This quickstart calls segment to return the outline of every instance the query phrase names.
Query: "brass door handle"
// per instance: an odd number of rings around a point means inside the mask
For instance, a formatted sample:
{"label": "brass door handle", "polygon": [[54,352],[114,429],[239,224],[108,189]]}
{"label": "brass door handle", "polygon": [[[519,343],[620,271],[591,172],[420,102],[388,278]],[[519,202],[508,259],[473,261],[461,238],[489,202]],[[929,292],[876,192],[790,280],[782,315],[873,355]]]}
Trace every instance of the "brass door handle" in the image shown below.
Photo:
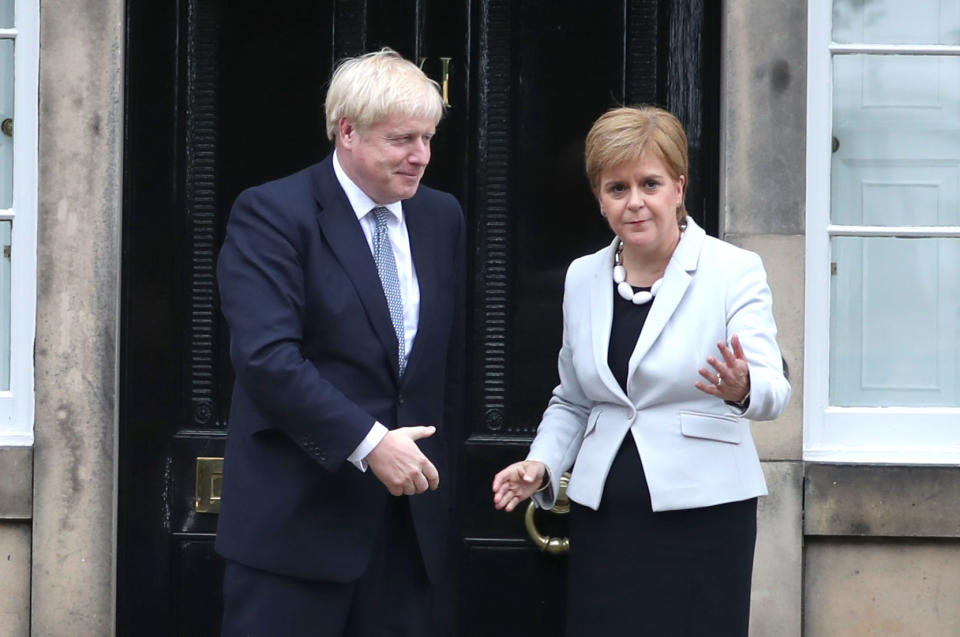
{"label": "brass door handle", "polygon": [[220,509],[223,469],[223,457],[197,457],[196,462],[195,507],[195,511],[199,513],[206,513],[219,514]]}
{"label": "brass door handle", "polygon": [[[568,552],[570,544],[569,538],[546,536],[540,533],[536,526],[535,517],[535,511],[539,508],[532,500],[528,505],[525,515],[525,527],[533,543],[542,551],[554,555],[560,555]],[[566,494],[566,490],[570,475],[568,471],[561,476],[559,492],[554,506],[550,511],[557,514],[564,515],[570,512],[570,504]]]}

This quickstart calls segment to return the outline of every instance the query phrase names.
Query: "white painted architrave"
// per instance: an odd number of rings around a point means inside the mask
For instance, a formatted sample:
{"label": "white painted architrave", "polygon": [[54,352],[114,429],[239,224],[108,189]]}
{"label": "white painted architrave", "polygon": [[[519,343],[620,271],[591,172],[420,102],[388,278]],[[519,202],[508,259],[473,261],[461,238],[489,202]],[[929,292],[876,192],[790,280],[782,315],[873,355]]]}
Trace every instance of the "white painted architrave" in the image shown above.
{"label": "white painted architrave", "polygon": [[14,73],[14,120],[13,155],[14,159],[13,206],[8,210],[0,210],[0,220],[12,220],[11,253],[11,298],[10,389],[0,392],[0,445],[33,445],[34,371],[33,364],[36,312],[36,280],[38,164],[37,160],[38,132],[39,30],[39,0],[15,0],[15,28],[0,30],[0,37],[15,40]]}
{"label": "white painted architrave", "polygon": [[839,236],[878,237],[959,237],[960,228],[954,226],[932,227],[891,227],[830,225],[833,56],[854,54],[960,56],[960,46],[944,45],[833,44],[831,40],[832,0],[811,0],[808,5],[808,63],[806,189],[806,247],[803,439],[805,460],[839,462],[931,464],[960,464],[960,408],[937,408],[873,407],[844,408],[829,406],[831,261],[831,238]]}

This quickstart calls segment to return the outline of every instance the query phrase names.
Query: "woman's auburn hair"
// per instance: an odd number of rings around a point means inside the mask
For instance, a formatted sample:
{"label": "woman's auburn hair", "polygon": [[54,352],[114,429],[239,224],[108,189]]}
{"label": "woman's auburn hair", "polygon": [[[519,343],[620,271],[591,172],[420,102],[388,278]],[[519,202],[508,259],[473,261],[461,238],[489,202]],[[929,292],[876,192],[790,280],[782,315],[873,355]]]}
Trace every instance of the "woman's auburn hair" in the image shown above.
{"label": "woman's auburn hair", "polygon": [[[585,167],[590,186],[595,196],[599,197],[600,183],[603,173],[617,166],[635,162],[648,155],[660,160],[673,180],[688,179],[688,146],[686,134],[680,121],[669,111],[655,106],[639,105],[612,108],[595,121],[586,138],[585,149]],[[686,219],[687,211],[682,200],[677,210],[677,221],[681,223]]]}

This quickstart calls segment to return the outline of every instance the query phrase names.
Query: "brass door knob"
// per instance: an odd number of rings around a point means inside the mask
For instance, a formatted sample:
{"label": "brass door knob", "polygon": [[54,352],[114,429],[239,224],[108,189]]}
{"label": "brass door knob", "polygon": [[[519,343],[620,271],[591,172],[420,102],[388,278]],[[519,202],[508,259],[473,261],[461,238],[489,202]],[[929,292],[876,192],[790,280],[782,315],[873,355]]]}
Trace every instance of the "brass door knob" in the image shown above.
{"label": "brass door knob", "polygon": [[0,131],[7,136],[12,137],[13,135],[13,118],[5,118],[0,124]]}
{"label": "brass door knob", "polygon": [[[540,533],[536,526],[535,513],[538,507],[532,500],[528,505],[525,515],[525,527],[533,543],[542,551],[554,555],[560,555],[568,552],[570,544],[569,538],[546,536]],[[560,477],[560,489],[554,506],[550,511],[556,514],[564,515],[570,512],[570,504],[566,494],[566,490],[570,475],[568,471]]]}

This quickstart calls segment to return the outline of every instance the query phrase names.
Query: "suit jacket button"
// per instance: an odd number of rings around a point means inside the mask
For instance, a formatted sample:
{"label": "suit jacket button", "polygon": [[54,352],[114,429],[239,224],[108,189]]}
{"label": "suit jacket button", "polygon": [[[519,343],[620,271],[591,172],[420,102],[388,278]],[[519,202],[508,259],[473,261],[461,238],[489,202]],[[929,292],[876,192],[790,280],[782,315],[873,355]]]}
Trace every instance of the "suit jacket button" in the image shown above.
{"label": "suit jacket button", "polygon": [[326,459],[326,454],[322,453],[320,453],[319,452],[318,457],[321,462],[325,462],[327,458]]}
{"label": "suit jacket button", "polygon": [[401,393],[398,397],[398,403],[400,404],[404,404],[405,402],[405,398]]}

